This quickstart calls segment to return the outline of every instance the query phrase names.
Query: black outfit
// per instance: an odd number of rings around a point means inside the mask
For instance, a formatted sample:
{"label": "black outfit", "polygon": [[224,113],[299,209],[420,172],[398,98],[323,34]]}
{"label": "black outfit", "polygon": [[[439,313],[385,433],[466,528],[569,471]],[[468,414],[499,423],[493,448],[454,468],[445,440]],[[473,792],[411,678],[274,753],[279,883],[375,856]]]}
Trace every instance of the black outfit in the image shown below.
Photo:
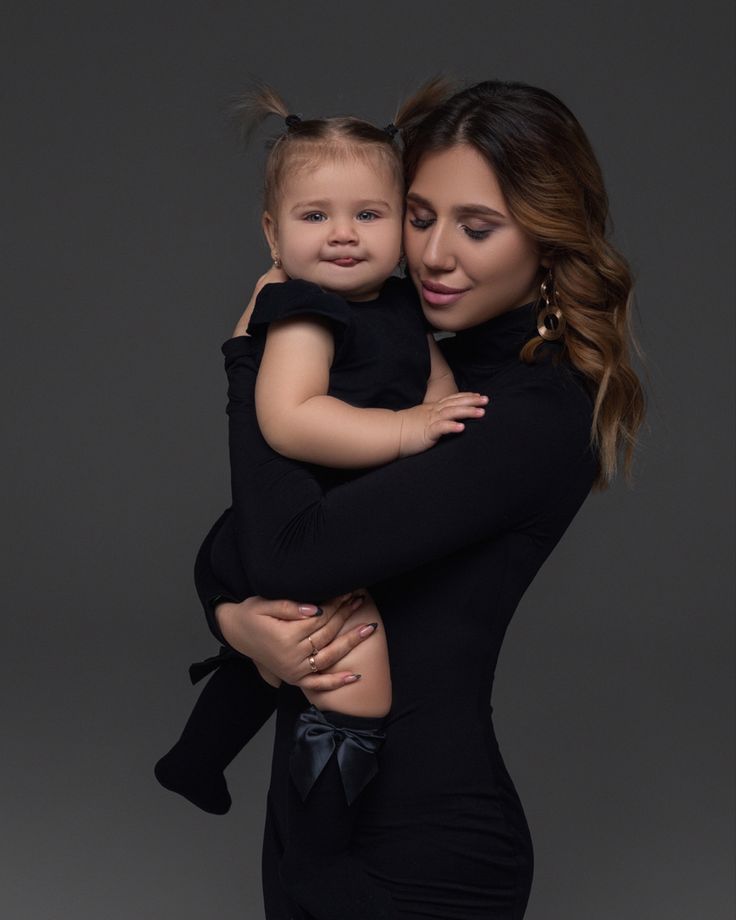
{"label": "black outfit", "polygon": [[[289,845],[279,866],[284,887],[299,905],[312,908],[321,920],[396,920],[390,894],[372,882],[359,861],[350,858],[348,847],[358,809],[358,795],[377,773],[376,754],[384,741],[383,721],[308,708],[295,724],[295,743],[290,762],[293,787],[289,791]],[[328,394],[352,405],[399,410],[422,402],[430,370],[427,328],[414,288],[390,277],[375,300],[353,303],[299,279],[265,287],[258,297],[248,328],[253,356],[260,366],[269,325],[275,321],[307,315],[330,326],[335,344]],[[205,686],[177,744],[156,764],[155,773],[162,785],[181,794],[206,811],[222,815],[232,804],[223,771],[274,709],[271,688],[261,693],[255,706],[250,689],[254,664],[218,657],[190,668],[193,682],[216,666],[220,667]],[[359,473],[312,467],[324,488],[347,481]]]}
{"label": "black outfit", "polygon": [[[217,636],[211,605],[216,594],[240,599],[253,594],[315,602],[362,585],[368,586],[383,616],[390,650],[393,698],[378,775],[362,795],[352,850],[376,881],[391,893],[400,917],[413,920],[519,920],[524,914],[532,877],[532,846],[523,811],[498,749],[492,725],[490,701],[495,665],[505,631],[521,596],[587,496],[599,468],[590,444],[592,404],[584,379],[563,360],[560,345],[543,345],[534,364],[519,361],[520,345],[535,334],[535,307],[531,303],[440,342],[461,390],[485,391],[491,399],[484,418],[467,424],[463,434],[444,438],[430,451],[383,466],[325,492],[309,468],[275,454],[259,434],[252,397],[256,366],[253,342],[245,337],[227,341],[233,510],[226,512],[208,534],[197,558],[197,587]],[[279,885],[276,867],[287,833],[288,759],[294,722],[306,704],[299,689],[285,685],[272,695],[252,669],[251,688],[256,709],[266,693],[279,701],[264,847],[264,892],[268,920],[297,917]]]}

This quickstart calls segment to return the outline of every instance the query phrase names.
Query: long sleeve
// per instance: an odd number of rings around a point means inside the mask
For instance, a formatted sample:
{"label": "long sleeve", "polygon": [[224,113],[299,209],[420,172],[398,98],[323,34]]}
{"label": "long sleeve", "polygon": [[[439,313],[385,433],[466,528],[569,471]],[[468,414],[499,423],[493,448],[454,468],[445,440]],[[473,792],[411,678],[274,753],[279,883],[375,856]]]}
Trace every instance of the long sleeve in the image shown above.
{"label": "long sleeve", "polygon": [[532,366],[517,362],[493,377],[485,391],[492,398],[483,421],[469,422],[461,435],[448,437],[423,454],[396,461],[324,493],[308,468],[278,455],[269,448],[258,430],[253,397],[255,366],[247,339],[232,339],[223,346],[229,381],[230,450],[234,513],[239,549],[256,592],[265,596],[322,599],[361,585],[368,585],[425,564],[476,543],[516,530],[543,541],[562,533],[590,489],[597,467],[590,445],[591,404],[587,394],[568,369],[548,361]]}

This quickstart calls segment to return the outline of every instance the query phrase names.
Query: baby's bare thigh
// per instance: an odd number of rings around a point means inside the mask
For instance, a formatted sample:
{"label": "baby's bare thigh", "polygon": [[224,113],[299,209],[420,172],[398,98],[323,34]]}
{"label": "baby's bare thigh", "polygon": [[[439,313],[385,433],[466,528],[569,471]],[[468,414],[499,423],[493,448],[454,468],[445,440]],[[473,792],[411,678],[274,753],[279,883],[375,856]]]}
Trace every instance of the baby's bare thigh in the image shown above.
{"label": "baby's bare thigh", "polygon": [[355,715],[374,717],[386,715],[391,708],[391,683],[388,650],[382,618],[372,598],[367,594],[363,605],[343,624],[339,636],[364,624],[377,623],[377,628],[373,634],[354,648],[342,659],[334,665],[325,669],[324,673],[337,673],[349,671],[362,675],[357,682],[326,692],[306,692],[309,701],[319,709],[332,710]]}

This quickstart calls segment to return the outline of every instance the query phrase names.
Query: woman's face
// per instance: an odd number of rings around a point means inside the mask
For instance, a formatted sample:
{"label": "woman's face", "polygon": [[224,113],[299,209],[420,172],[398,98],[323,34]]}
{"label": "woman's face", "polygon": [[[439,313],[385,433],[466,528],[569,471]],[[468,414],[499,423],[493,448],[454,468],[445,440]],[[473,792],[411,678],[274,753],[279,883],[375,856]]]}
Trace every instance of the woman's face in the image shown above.
{"label": "woman's face", "polygon": [[541,265],[536,245],[511,216],[494,172],[483,157],[472,146],[460,144],[443,151],[428,153],[422,158],[407,195],[407,207],[404,225],[404,249],[410,274],[419,292],[426,317],[437,329],[456,331],[469,328],[537,298]]}

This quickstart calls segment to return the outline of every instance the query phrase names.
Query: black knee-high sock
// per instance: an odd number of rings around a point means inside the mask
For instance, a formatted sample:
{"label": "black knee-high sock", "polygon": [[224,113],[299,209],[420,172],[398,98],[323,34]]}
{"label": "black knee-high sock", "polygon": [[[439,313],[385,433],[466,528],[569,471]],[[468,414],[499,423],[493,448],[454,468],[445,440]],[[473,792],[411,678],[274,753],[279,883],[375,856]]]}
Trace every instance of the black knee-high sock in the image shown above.
{"label": "black knee-high sock", "polygon": [[[348,805],[335,749],[304,801],[292,779],[289,784],[289,838],[280,867],[282,881],[291,897],[317,920],[393,920],[396,915],[390,894],[371,879],[360,862],[352,857],[348,851],[360,798]],[[384,718],[365,718],[330,712],[325,714],[332,724],[342,728],[381,729]]]}
{"label": "black knee-high sock", "polygon": [[205,684],[178,742],[154,765],[155,776],[164,787],[178,793],[203,810],[215,814],[224,814],[230,809],[231,801],[223,771],[260,728],[274,711],[278,690],[265,682],[250,659],[238,659],[222,663]]}

